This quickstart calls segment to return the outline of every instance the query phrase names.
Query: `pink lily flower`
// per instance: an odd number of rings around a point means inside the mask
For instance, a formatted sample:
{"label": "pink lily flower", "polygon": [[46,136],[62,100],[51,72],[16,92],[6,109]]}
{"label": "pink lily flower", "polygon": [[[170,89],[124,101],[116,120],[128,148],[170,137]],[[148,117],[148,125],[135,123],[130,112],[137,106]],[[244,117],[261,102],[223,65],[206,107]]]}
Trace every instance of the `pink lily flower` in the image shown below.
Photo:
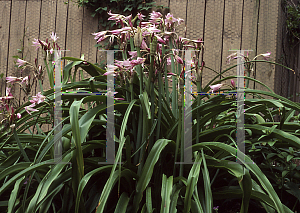
{"label": "pink lily flower", "polygon": [[39,40],[34,38],[34,41],[32,43],[34,44],[31,46],[35,46],[36,47],[36,51],[40,48],[40,44]]}
{"label": "pink lily flower", "polygon": [[150,21],[148,22],[151,22],[153,24],[160,24],[161,23],[161,19],[162,15],[160,12],[157,12],[153,11],[150,15]]}
{"label": "pink lily flower", "polygon": [[131,19],[132,19],[132,15],[130,15],[124,18],[127,20],[128,20],[128,22],[131,28],[133,28],[133,25]]}
{"label": "pink lily flower", "polygon": [[150,15],[150,19],[161,18],[162,16],[163,15],[159,12],[153,11],[152,12]]}
{"label": "pink lily flower", "polygon": [[137,57],[137,51],[128,51],[128,52],[131,57],[132,58]]}
{"label": "pink lily flower", "polygon": [[121,19],[123,16],[119,14],[115,14],[111,13],[111,9],[108,13],[108,15],[112,16],[111,17],[107,19],[109,20],[113,20],[117,21]]}
{"label": "pink lily flower", "polygon": [[179,21],[175,18],[174,18],[172,14],[168,13],[166,16],[165,22],[168,27],[171,27],[172,23],[177,22],[175,21]]}
{"label": "pink lily flower", "polygon": [[141,27],[146,27],[152,24],[150,23],[152,22],[141,22]]}
{"label": "pink lily flower", "polygon": [[21,84],[25,83],[27,87],[29,82],[29,77],[27,76],[23,78],[21,82]]}
{"label": "pink lily flower", "polygon": [[178,25],[181,25],[184,21],[184,19],[179,18],[177,19]]}
{"label": "pink lily flower", "polygon": [[171,65],[171,57],[168,57],[167,60],[167,65]]}
{"label": "pink lily flower", "polygon": [[217,84],[215,85],[209,85],[212,90],[212,93],[216,92],[220,89],[223,84]]}
{"label": "pink lily flower", "polygon": [[141,49],[148,50],[149,49],[144,39],[143,38],[141,45]]}
{"label": "pink lily flower", "polygon": [[158,29],[154,26],[152,26],[148,28],[145,29],[152,34],[153,33],[159,33],[162,31]]}
{"label": "pink lily flower", "polygon": [[116,75],[114,71],[108,71],[104,73],[103,76],[106,76],[111,75],[116,76]]}
{"label": "pink lily flower", "polygon": [[137,65],[140,64],[144,63],[146,59],[144,58],[138,57],[137,60],[133,60],[129,63],[131,63],[132,67]]}
{"label": "pink lily flower", "polygon": [[107,31],[102,31],[97,33],[93,33],[91,34],[95,36],[94,40],[95,39],[96,39],[98,44],[100,42],[102,41],[106,38],[105,33],[106,35]]}
{"label": "pink lily flower", "polygon": [[109,32],[114,35],[119,35],[119,34],[124,32],[125,31],[131,30],[131,27],[123,27],[123,28],[110,31]]}
{"label": "pink lily flower", "polygon": [[27,64],[28,62],[24,60],[20,59],[17,59],[16,66],[17,64],[19,68]]}
{"label": "pink lily flower", "polygon": [[107,69],[106,67],[107,72],[103,74],[104,76],[111,75],[111,74],[115,76],[115,69],[119,68],[118,67],[113,65],[107,65]]}
{"label": "pink lily flower", "polygon": [[156,40],[162,43],[165,44],[167,43],[160,37],[161,36],[156,35],[154,36],[158,39]]}
{"label": "pink lily flower", "polygon": [[6,96],[12,96],[11,91],[11,87],[6,87]]}
{"label": "pink lily flower", "polygon": [[56,33],[52,32],[52,34],[50,36],[54,43],[55,41],[56,43],[56,41],[59,37],[56,36]]}
{"label": "pink lily flower", "polygon": [[28,113],[31,115],[31,112],[39,111],[39,110],[32,108],[36,106],[35,105],[34,103],[30,105],[25,107],[25,109],[27,112]]}
{"label": "pink lily flower", "polygon": [[36,105],[34,104],[39,104],[43,102],[45,100],[45,96],[42,95],[40,91],[36,96],[32,96],[32,100],[29,101],[31,102],[34,107]]}
{"label": "pink lily flower", "polygon": [[18,81],[20,80],[16,77],[8,76],[10,77],[6,77],[7,83],[11,83],[12,84],[17,81]]}
{"label": "pink lily flower", "polygon": [[144,20],[142,19],[146,16],[144,15],[143,14],[139,12],[137,15],[139,20]]}
{"label": "pink lily flower", "polygon": [[268,53],[262,54],[260,55],[263,56],[264,59],[267,60],[269,60],[267,59],[271,57],[270,56],[271,52],[266,52]]}
{"label": "pink lily flower", "polygon": [[175,55],[175,57],[176,61],[180,64],[183,64],[183,60],[177,55]]}

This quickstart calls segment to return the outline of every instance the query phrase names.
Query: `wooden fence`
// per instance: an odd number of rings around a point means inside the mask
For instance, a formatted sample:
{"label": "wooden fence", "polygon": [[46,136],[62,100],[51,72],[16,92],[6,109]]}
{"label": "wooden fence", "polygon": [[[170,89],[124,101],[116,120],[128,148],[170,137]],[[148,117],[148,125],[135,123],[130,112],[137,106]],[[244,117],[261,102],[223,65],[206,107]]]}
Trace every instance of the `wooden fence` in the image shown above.
{"label": "wooden fence", "polygon": [[[203,38],[205,46],[203,57],[205,64],[218,72],[229,67],[226,63],[226,58],[233,49],[251,50],[250,57],[271,51],[272,61],[280,62],[284,37],[283,29],[284,25],[283,12],[281,8],[281,0],[172,0],[156,0],[157,5],[163,5],[169,7],[174,16],[185,19],[185,26],[181,26],[178,32],[180,36],[194,39]],[[9,76],[21,76],[20,70],[15,67],[13,56],[17,55],[31,62],[36,58],[41,65],[42,56],[38,54],[32,44],[34,38],[46,39],[53,30],[59,36],[58,45],[67,51],[64,56],[80,57],[83,53],[86,60],[96,63],[101,61],[101,56],[94,46],[96,43],[91,33],[98,31],[98,17],[92,18],[89,11],[85,8],[79,8],[72,2],[65,4],[65,0],[0,0],[0,73],[4,73],[4,77]],[[292,57],[290,65],[295,69],[296,74],[274,65],[261,63],[256,66],[252,76],[266,84],[277,93],[287,97],[293,95],[295,101],[296,94],[299,90],[299,47],[297,46],[293,52],[298,53]],[[203,83],[206,84],[214,74],[210,69],[204,69]],[[1,80],[1,94],[5,95],[5,80]],[[44,89],[49,89],[49,82],[46,78],[43,85]],[[251,88],[263,89],[260,85],[252,83]],[[235,75],[237,71],[234,69],[224,76]],[[39,92],[38,87],[34,87],[34,93]],[[19,94],[21,92],[13,91]]]}

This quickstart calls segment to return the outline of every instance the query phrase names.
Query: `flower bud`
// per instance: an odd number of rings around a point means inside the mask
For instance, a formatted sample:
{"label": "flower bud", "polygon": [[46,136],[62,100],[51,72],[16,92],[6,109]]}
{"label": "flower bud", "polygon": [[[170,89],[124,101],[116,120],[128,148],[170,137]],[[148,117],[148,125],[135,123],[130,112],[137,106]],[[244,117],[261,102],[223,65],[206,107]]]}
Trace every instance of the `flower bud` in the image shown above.
{"label": "flower bud", "polygon": [[150,45],[150,55],[155,55],[156,50],[157,46],[157,39],[158,38],[154,37],[151,44]]}
{"label": "flower bud", "polygon": [[234,80],[231,79],[231,84],[234,89],[236,86]]}
{"label": "flower bud", "polygon": [[180,64],[183,64],[183,60],[177,55],[175,55],[175,57],[176,61]]}
{"label": "flower bud", "polygon": [[185,81],[181,78],[179,78],[179,83],[180,89],[184,89]]}
{"label": "flower bud", "polygon": [[143,39],[142,36],[142,32],[140,27],[137,27],[137,31],[134,36],[134,43],[135,47],[140,47]]}

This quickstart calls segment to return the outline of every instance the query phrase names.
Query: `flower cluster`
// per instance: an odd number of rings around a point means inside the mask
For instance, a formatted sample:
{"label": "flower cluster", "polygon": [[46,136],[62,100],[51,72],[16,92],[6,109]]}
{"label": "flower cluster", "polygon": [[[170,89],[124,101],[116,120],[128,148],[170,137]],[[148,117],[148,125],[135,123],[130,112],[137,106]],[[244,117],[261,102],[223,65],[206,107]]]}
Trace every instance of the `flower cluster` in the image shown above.
{"label": "flower cluster", "polygon": [[[131,83],[136,72],[136,66],[140,65],[144,67],[144,64],[150,61],[150,55],[154,56],[154,80],[159,72],[164,69],[165,64],[171,65],[173,59],[175,64],[184,64],[184,60],[182,59],[183,53],[174,50],[182,49],[185,50],[191,48],[195,50],[199,50],[203,47],[203,43],[202,39],[195,40],[179,37],[176,32],[176,27],[182,24],[184,20],[180,18],[176,18],[169,12],[165,17],[159,12],[154,11],[150,14],[149,21],[144,21],[144,14],[138,13],[133,19],[132,15],[126,16],[119,14],[113,14],[110,10],[107,14],[111,17],[107,20],[112,20],[116,21],[116,24],[120,24],[122,28],[113,30],[97,32],[92,34],[97,42],[98,43],[107,39],[111,45],[116,40],[122,49],[126,50],[128,43],[134,44],[135,48],[128,52],[128,59],[122,61],[116,60],[114,66],[108,65],[107,68],[107,72],[103,75],[113,74],[122,78],[121,82],[127,78]],[[192,64],[192,68],[199,72],[198,64],[194,58]],[[184,78],[184,68],[183,68],[179,77],[177,78]],[[149,75],[147,68],[144,69],[145,75]],[[158,42],[154,42],[154,37],[155,39]]]}
{"label": "flower cluster", "polygon": [[[24,59],[18,58],[16,62],[16,66],[22,71],[28,66],[32,69],[28,69],[33,72],[33,78],[29,75],[24,77],[20,77],[10,76],[6,77],[7,85],[6,89],[6,93],[4,97],[0,97],[0,114],[4,116],[4,119],[0,120],[2,124],[6,120],[13,128],[15,119],[20,119],[22,116],[20,112],[15,113],[16,105],[14,102],[14,97],[11,91],[14,85],[18,84],[27,97],[30,97],[31,89],[33,84],[33,80],[37,80],[40,81],[40,86],[42,86],[41,81],[43,78],[44,68],[43,70],[42,66],[37,64],[37,57],[35,60],[35,64],[32,64]],[[52,55],[54,50],[56,49],[60,50],[60,48],[56,42],[58,38],[56,34],[53,31],[50,36],[49,43],[47,38],[46,42],[39,39],[34,39],[33,44],[36,48],[37,51],[40,47],[44,52],[44,60],[48,52]],[[39,111],[35,107],[39,104],[45,101],[45,97],[39,92],[36,96],[32,96],[31,100],[29,100],[31,104],[28,106],[24,107],[25,111],[30,114],[32,112]],[[45,69],[49,70],[47,62],[45,65]],[[53,69],[53,64],[49,63],[51,64],[50,70]]]}
{"label": "flower cluster", "polygon": [[[249,71],[253,71],[253,63],[249,62],[252,60],[249,57],[249,53],[248,50],[246,54],[241,54],[238,56],[237,52],[230,55],[227,58],[227,62],[225,63],[230,64],[231,59],[238,59],[236,58],[240,57],[244,59],[245,63],[245,67],[246,71],[251,72]],[[258,55],[253,58],[252,61],[256,60],[260,56],[264,58],[264,60],[268,61],[270,57],[271,53],[270,52],[266,52],[268,53],[260,54]]]}
{"label": "flower cluster", "polygon": [[52,42],[48,41],[48,37],[46,40],[47,41],[43,41],[39,39],[34,39],[32,47],[33,46],[35,46],[37,51],[40,48],[44,50],[45,52],[49,52],[48,51],[52,54],[54,53],[52,52],[56,49],[60,50],[60,48],[56,42],[59,37],[57,37],[56,33],[52,32],[51,36],[50,34],[50,40],[51,38]]}
{"label": "flower cluster", "polygon": [[32,97],[32,100],[30,100],[31,104],[31,105],[25,107],[25,109],[27,112],[27,113],[31,114],[31,111],[40,111],[36,109],[33,108],[36,106],[36,105],[41,103],[44,102],[45,98],[45,96],[41,95],[41,93],[40,91],[37,95]]}

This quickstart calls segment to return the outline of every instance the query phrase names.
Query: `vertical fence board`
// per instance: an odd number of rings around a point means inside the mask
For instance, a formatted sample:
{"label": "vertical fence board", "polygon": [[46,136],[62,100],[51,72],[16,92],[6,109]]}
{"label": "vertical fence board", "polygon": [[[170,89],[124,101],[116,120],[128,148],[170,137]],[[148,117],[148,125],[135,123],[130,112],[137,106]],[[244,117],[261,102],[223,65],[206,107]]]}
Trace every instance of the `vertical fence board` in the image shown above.
{"label": "vertical fence board", "polygon": [[[9,46],[8,63],[8,67],[7,76],[13,76],[20,77],[21,75],[21,70],[16,67],[14,62],[18,59],[13,58],[13,56],[17,55],[22,58],[22,52],[18,53],[18,49],[22,50],[23,44],[24,34],[25,14],[26,2],[24,1],[18,1],[14,0],[12,1],[11,18],[10,35]],[[16,99],[20,99],[20,87],[15,84],[12,90],[12,93]],[[18,14],[19,15],[14,15],[14,14]]]}
{"label": "vertical fence board", "polygon": [[[278,25],[279,1],[280,0],[273,1],[272,4],[265,0],[261,0],[260,3],[259,21],[258,34],[258,38],[257,53],[260,54],[266,53],[268,51],[272,53],[271,56],[272,56],[271,61],[275,61],[277,56],[276,56]],[[275,65],[272,65],[268,63],[257,63],[256,70],[256,79],[262,82],[268,86],[273,90],[274,88]],[[256,83],[254,88],[257,89],[266,90],[264,87]],[[262,57],[258,58],[262,60]]]}
{"label": "vertical fence board", "polygon": [[[68,13],[68,4],[65,4],[65,0],[57,0],[57,7],[56,22],[55,31],[58,37],[59,37],[57,41],[58,44],[61,49],[61,50],[65,50],[66,48],[66,36]],[[65,56],[66,52],[64,51],[62,51],[61,56]],[[66,61],[62,61],[62,64],[64,68],[65,62]]]}
{"label": "vertical fence board", "polygon": [[[27,1],[26,13],[25,32],[24,43],[24,47],[23,58],[27,61],[34,65],[35,63],[35,58],[37,58],[37,54],[36,47],[32,46],[32,42],[33,40],[38,38],[40,22],[40,11],[41,1],[37,0],[30,0],[32,1]],[[32,73],[36,70],[31,66],[27,66],[25,70],[22,73],[23,77],[26,76],[30,75],[32,80],[33,76],[34,78],[34,73]],[[37,93],[37,89],[40,85],[36,82],[32,85],[31,91],[31,95],[35,95]],[[28,100],[26,99],[20,99],[21,103]],[[22,91],[22,96],[24,96],[24,94]]]}
{"label": "vertical fence board", "polygon": [[[93,46],[96,44],[96,41],[91,33],[97,32],[98,28],[98,21],[97,17],[92,17],[90,11],[86,8],[84,8],[83,13],[82,35],[81,52],[81,54],[84,54],[84,59],[92,63],[96,63],[96,60],[97,48]],[[89,74],[84,71],[84,78],[89,78],[90,76]]]}
{"label": "vertical fence board", "polygon": [[[205,65],[210,68],[214,70],[218,73],[220,72],[221,62],[222,41],[223,21],[223,14],[224,0],[207,0],[206,5],[205,25],[204,38],[205,45],[204,56]],[[205,86],[212,78],[216,73],[208,69],[204,68],[203,73],[202,85]]]}
{"label": "vertical fence board", "polygon": [[5,94],[5,84],[6,80],[5,80],[7,72],[8,52],[9,47],[8,45],[10,29],[10,19],[11,1],[0,1],[0,14],[1,19],[0,28],[0,74],[4,74],[2,79],[0,79],[0,96],[4,96]]}
{"label": "vertical fence board", "polygon": [[[82,32],[82,24],[83,8],[77,8],[79,7],[72,2],[70,4],[69,2],[68,19],[66,45],[67,50],[71,50],[66,52],[66,56],[74,57],[79,58],[81,57],[80,53],[81,53]],[[76,77],[76,81],[80,80],[79,79],[79,73],[77,73]]]}
{"label": "vertical fence board", "polygon": [[[204,26],[205,0],[189,0],[187,6],[187,17],[184,24],[186,24],[187,32],[187,36],[185,37],[189,39],[196,40],[202,38],[203,38],[204,32]],[[193,88],[193,92],[197,92],[197,88],[194,84]],[[200,53],[200,62],[201,64],[202,57],[202,53]],[[198,53],[194,52],[193,55]]]}
{"label": "vertical fence board", "polygon": [[203,36],[204,12],[205,4],[205,0],[190,0],[188,1],[187,10],[187,19],[185,20],[187,29],[187,38],[190,39],[196,40],[202,38]]}
{"label": "vertical fence board", "polygon": [[[55,31],[55,27],[56,7],[56,0],[43,0],[42,2],[41,15],[42,13],[41,19],[40,30],[40,34],[39,38],[45,42],[48,37],[49,43],[50,41],[50,37],[51,33]],[[46,92],[46,90],[50,89],[50,84],[47,72],[45,69],[44,73],[43,88]],[[42,50],[40,50],[38,56],[38,62],[40,65],[44,65],[43,59],[43,55]],[[37,89],[37,92],[39,92],[39,89]]]}
{"label": "vertical fence board", "polygon": [[[236,64],[236,60],[232,61],[230,65],[226,63],[228,55],[229,55],[235,52],[233,51],[228,51],[231,50],[235,50],[240,49],[241,43],[241,36],[242,28],[241,30],[242,19],[243,3],[242,1],[228,0],[225,3],[224,27],[223,38],[223,48],[221,70],[222,71],[229,68],[234,64]],[[237,72],[235,67],[227,72],[222,76],[226,77],[230,76],[234,76],[238,73]],[[229,86],[230,84],[230,79],[223,83],[227,83]]]}
{"label": "vertical fence board", "polygon": [[186,23],[187,25],[186,16],[186,1],[180,0],[175,0],[171,2],[170,3],[170,13],[176,18],[181,18],[185,20],[185,24],[183,24],[178,27],[176,33],[181,37],[185,37],[185,25]]}
{"label": "vertical fence board", "polygon": [[[242,39],[241,48],[241,49],[246,50],[251,50],[253,51],[249,51],[249,58],[252,59],[256,54],[257,49],[256,51],[257,30],[257,26],[259,9],[259,5],[258,1],[246,0],[244,0],[243,15]],[[249,85],[248,87],[253,89],[254,87],[254,83],[253,81],[249,81]],[[254,77],[254,72],[250,72],[250,77]]]}

